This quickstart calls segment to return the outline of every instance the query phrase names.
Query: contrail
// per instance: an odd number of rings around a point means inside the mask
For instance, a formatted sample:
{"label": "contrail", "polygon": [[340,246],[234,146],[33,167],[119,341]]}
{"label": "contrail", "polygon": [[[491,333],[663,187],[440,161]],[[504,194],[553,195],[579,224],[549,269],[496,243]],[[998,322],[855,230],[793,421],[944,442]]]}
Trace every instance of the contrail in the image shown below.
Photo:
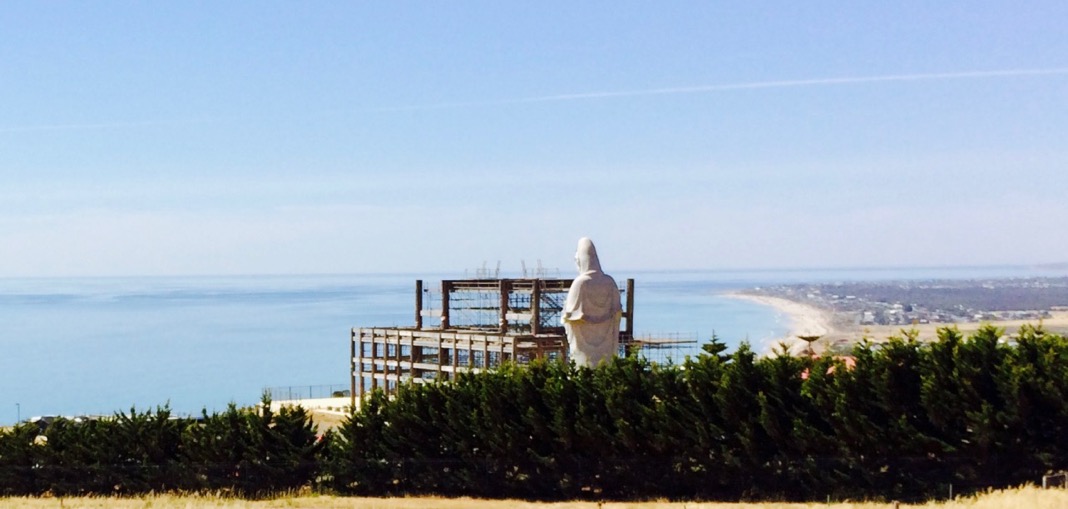
{"label": "contrail", "polygon": [[1068,75],[1068,68],[1049,68],[1047,69],[1024,69],[890,75],[747,82],[741,83],[634,90],[591,92],[538,96],[523,98],[486,101],[454,102],[375,109],[378,111],[404,111],[519,104],[529,103],[574,101],[589,99],[603,99],[666,95],[693,94],[728,91],[785,88],[843,85],[889,82],[928,81],[1059,75]]}
{"label": "contrail", "polygon": [[[1068,68],[1048,68],[1044,69],[1022,69],[908,74],[850,77],[762,81],[727,84],[616,91],[604,91],[536,96],[523,98],[477,101],[456,102],[373,108],[362,110],[371,112],[416,111],[525,104],[667,95],[696,94],[731,91],[845,85],[876,83],[955,80],[1039,76],[1068,75]],[[0,133],[11,133],[41,131],[77,130],[141,127],[226,121],[236,118],[217,119],[72,124],[63,124],[32,126],[0,127]],[[331,117],[336,111],[323,114]]]}
{"label": "contrail", "polygon": [[701,86],[665,88],[631,91],[593,92],[588,93],[553,95],[522,99],[516,102],[540,102],[603,98],[661,95],[702,93],[707,92],[777,88],[784,88],[905,81],[925,81],[1009,77],[1052,75],[1068,75],[1068,68],[1056,68],[1054,69],[1029,69],[943,73],[913,74],[793,80],[770,81]]}

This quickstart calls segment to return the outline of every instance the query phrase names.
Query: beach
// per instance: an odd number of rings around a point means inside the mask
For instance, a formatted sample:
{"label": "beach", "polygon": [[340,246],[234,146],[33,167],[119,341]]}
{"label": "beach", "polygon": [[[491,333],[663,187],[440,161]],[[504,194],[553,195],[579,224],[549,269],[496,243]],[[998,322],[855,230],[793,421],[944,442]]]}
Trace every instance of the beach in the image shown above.
{"label": "beach", "polygon": [[771,339],[759,349],[764,353],[771,353],[782,343],[786,344],[790,353],[795,355],[804,354],[809,346],[800,336],[821,336],[812,345],[813,352],[820,354],[828,350],[841,351],[865,339],[874,342],[882,342],[893,336],[903,336],[906,331],[916,331],[918,340],[936,340],[939,330],[948,327],[955,327],[966,336],[989,324],[1002,329],[1007,334],[1013,334],[1025,325],[1040,326],[1051,333],[1068,334],[1068,311],[1052,311],[1051,317],[1041,320],[1009,320],[951,323],[926,323],[903,326],[899,325],[855,325],[849,316],[836,316],[833,312],[784,298],[740,293],[726,293],[728,297],[744,300],[771,307],[788,319],[788,336]]}
{"label": "beach", "polygon": [[789,323],[789,332],[787,336],[770,339],[760,347],[761,353],[770,353],[781,344],[786,344],[789,352],[795,355],[803,353],[809,348],[809,344],[800,338],[804,336],[820,336],[820,340],[813,343],[812,348],[816,353],[820,353],[826,349],[826,345],[849,337],[834,326],[834,318],[831,313],[816,307],[777,297],[762,296],[738,293],[726,293],[728,297],[744,300],[771,307],[786,317]]}

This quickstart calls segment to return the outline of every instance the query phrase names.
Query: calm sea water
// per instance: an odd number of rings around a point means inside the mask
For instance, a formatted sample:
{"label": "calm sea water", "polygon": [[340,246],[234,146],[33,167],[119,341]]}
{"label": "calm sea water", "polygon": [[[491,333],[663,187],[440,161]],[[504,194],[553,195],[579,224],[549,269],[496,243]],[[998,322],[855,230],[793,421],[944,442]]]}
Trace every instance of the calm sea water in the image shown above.
{"label": "calm sea water", "polygon": [[[146,409],[167,403],[178,413],[222,410],[230,401],[243,405],[257,402],[264,387],[347,384],[349,330],[355,326],[412,324],[414,280],[421,277],[431,286],[442,276],[386,275],[342,275],[338,276],[298,276],[0,279],[0,425],[34,415],[106,414],[131,408]],[[616,279],[636,278],[636,334],[680,333],[704,342],[714,333],[732,347],[746,339],[759,348],[767,340],[784,335],[789,320],[771,308],[722,296],[727,291],[771,284],[847,280],[1007,277],[1048,274],[1043,270],[1010,268],[968,269],[669,272],[615,273]]]}

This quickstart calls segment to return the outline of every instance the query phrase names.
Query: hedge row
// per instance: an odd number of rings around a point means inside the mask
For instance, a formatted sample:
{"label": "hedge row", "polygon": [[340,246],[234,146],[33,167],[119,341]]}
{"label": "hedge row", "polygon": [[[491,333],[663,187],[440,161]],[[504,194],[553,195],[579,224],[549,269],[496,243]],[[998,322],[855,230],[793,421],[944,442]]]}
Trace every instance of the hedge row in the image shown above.
{"label": "hedge row", "polygon": [[42,433],[35,424],[22,424],[0,434],[0,495],[128,495],[152,492],[228,492],[240,496],[262,496],[301,488],[314,482],[323,463],[326,443],[318,438],[307,413],[302,408],[284,408],[275,415],[266,404],[263,412],[231,406],[224,412],[195,418],[173,418],[167,407],[147,412],[121,413],[110,419],[75,421],[61,418],[52,422]]}
{"label": "hedge row", "polygon": [[167,408],[82,423],[56,420],[39,439],[37,427],[24,424],[0,434],[0,494],[130,494],[167,491],[226,491],[245,496],[267,495],[306,487],[348,495],[455,495],[541,499],[634,499],[665,498],[694,500],[870,498],[918,499],[944,495],[951,484],[959,493],[981,488],[1014,486],[1068,465],[1068,339],[1025,326],[1012,344],[1000,340],[1001,331],[988,326],[966,339],[956,329],[941,329],[938,341],[924,343],[907,334],[881,345],[859,344],[848,363],[842,358],[759,357],[745,344],[729,356],[715,338],[700,355],[677,365],[658,365],[639,358],[624,358],[591,370],[553,361],[503,367],[493,372],[461,375],[455,382],[405,385],[393,398],[376,391],[336,432],[320,438],[303,408],[277,412],[235,409],[197,419],[172,419]]}
{"label": "hedge row", "polygon": [[456,383],[405,386],[393,400],[377,393],[342,427],[331,452],[331,487],[339,492],[371,495],[434,494],[543,499],[770,499],[809,500],[875,498],[914,499],[946,495],[951,484],[959,493],[985,487],[1006,487],[1034,481],[1048,471],[1068,467],[1068,345],[1064,337],[1024,327],[1014,345],[999,341],[1003,331],[988,326],[966,340],[956,329],[941,329],[938,341],[923,344],[910,334],[876,347],[866,343],[855,348],[848,366],[843,358],[758,357],[745,345],[728,357],[718,341],[705,346],[707,353],[676,366],[657,365],[639,358],[626,358],[594,370],[547,362],[461,377]]}

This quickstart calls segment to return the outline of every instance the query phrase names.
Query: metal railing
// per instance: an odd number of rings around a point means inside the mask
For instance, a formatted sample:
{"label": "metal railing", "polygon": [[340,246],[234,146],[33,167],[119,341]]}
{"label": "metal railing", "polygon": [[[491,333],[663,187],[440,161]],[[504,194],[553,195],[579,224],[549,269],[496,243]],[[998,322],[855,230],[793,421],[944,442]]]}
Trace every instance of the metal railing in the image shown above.
{"label": "metal railing", "polygon": [[350,384],[346,383],[344,384],[301,385],[268,387],[264,388],[264,393],[270,396],[273,401],[286,401],[329,398],[350,396]]}

